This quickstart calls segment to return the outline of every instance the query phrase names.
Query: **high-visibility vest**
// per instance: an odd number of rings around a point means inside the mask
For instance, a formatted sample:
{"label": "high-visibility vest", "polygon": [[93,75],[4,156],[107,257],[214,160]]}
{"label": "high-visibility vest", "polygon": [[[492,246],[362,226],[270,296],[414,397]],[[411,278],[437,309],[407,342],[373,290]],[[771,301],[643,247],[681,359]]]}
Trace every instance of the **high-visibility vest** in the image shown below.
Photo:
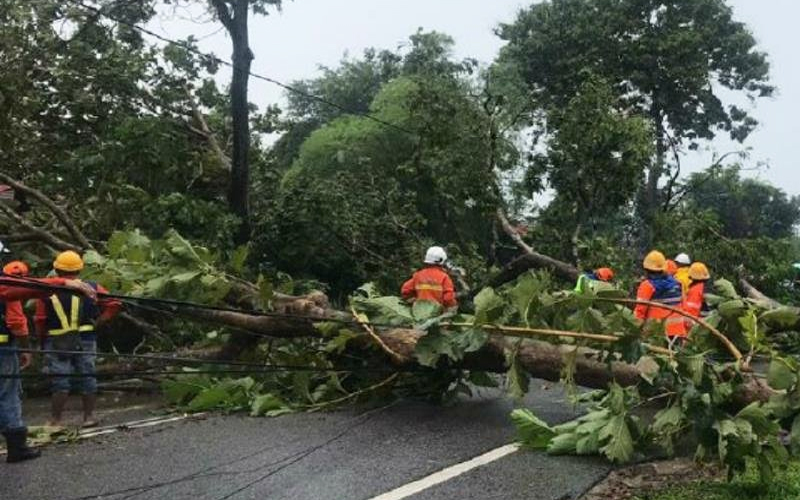
{"label": "high-visibility vest", "polygon": [[[95,301],[69,292],[58,292],[45,301],[47,318],[46,323],[48,336],[57,336],[74,333],[86,333],[93,332],[95,328],[94,321],[100,313]],[[87,282],[92,288],[97,289],[97,283]]]}
{"label": "high-visibility vest", "polygon": [[[647,286],[653,291],[652,295],[648,297],[637,294],[637,299],[663,304],[675,308],[681,308],[683,300],[683,295],[680,283],[673,278],[669,277],[668,279],[672,283],[666,283],[670,286],[657,286],[656,280],[648,279],[644,281],[640,287],[640,292],[647,290]],[[644,313],[641,319],[648,320],[656,320],[664,322],[666,335],[672,337],[685,337],[687,334],[683,316],[673,311],[655,306],[644,306],[642,309]]]}

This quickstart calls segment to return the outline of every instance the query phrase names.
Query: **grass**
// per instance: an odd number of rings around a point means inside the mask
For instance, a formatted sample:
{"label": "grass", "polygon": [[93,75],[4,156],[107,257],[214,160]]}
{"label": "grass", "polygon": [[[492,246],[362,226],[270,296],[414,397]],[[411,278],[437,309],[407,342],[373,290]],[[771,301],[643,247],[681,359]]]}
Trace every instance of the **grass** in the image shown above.
{"label": "grass", "polygon": [[737,478],[731,483],[724,482],[702,481],[669,487],[637,496],[636,500],[784,500],[800,499],[800,462],[790,462],[787,467],[777,471],[773,480],[767,484],[763,484],[759,481],[758,472],[755,467],[750,467],[745,475]]}

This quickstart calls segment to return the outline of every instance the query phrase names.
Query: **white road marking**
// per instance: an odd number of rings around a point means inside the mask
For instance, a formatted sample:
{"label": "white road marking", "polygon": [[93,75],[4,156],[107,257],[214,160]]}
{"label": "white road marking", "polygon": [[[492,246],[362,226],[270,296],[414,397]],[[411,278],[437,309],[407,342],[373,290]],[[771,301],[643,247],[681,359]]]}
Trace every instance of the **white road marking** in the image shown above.
{"label": "white road marking", "polygon": [[371,500],[401,500],[406,498],[461,475],[471,470],[485,465],[516,452],[519,448],[519,444],[514,443],[497,448],[464,462],[448,467],[416,481],[409,483],[390,491],[370,499]]}

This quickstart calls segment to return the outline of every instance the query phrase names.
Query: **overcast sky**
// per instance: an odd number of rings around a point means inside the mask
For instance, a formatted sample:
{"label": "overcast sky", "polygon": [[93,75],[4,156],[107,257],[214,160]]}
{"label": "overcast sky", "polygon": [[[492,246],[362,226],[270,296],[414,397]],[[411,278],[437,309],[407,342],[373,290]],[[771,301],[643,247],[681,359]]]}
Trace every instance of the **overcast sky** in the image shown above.
{"label": "overcast sky", "polygon": [[[256,56],[251,71],[286,82],[315,76],[319,65],[335,66],[344,54],[358,55],[367,47],[395,49],[420,27],[447,33],[455,39],[457,57],[473,57],[486,64],[493,59],[502,43],[492,32],[497,23],[511,21],[517,11],[532,2],[516,0],[319,0],[284,0],[283,12],[264,17],[252,17],[250,27],[251,46]],[[752,113],[762,123],[745,145],[753,149],[745,166],[766,165],[761,169],[748,173],[767,180],[793,194],[800,194],[800,174],[797,169],[796,150],[798,123],[800,119],[800,67],[796,50],[800,45],[800,31],[796,25],[800,14],[800,0],[729,0],[737,18],[750,26],[762,48],[770,56],[773,83],[779,88],[777,96],[769,100],[758,100]],[[168,36],[179,39],[191,34],[201,39],[200,48],[227,59],[231,56],[230,41],[216,23],[198,24],[199,12],[178,11],[163,15],[150,26]],[[281,89],[264,81],[251,80],[250,100],[261,106],[284,101]],[[712,151],[723,153],[740,148],[724,139],[709,145],[710,151],[685,159],[689,169],[703,168],[710,160]],[[187,21],[175,21],[175,14],[186,17]],[[227,82],[228,72],[219,76]]]}

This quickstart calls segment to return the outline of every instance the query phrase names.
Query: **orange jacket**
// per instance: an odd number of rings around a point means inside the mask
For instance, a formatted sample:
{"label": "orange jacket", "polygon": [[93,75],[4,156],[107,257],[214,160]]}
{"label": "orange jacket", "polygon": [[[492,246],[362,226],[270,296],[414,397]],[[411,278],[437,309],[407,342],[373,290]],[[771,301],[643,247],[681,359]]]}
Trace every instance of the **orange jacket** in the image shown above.
{"label": "orange jacket", "polygon": [[[637,300],[662,303],[668,306],[681,308],[682,302],[682,296],[679,283],[670,276],[656,280],[646,279],[642,281],[637,291]],[[651,320],[664,321],[666,335],[672,337],[687,337],[687,332],[683,316],[670,310],[638,303],[634,311],[636,317],[644,321]],[[658,292],[656,284],[664,290],[664,292]]]}
{"label": "orange jacket", "polygon": [[[23,310],[22,301],[36,298],[49,296],[52,291],[46,290],[39,290],[31,288],[13,287],[14,278],[7,275],[2,275],[3,283],[0,287],[0,301],[5,303],[5,325],[14,336],[20,337],[24,337],[28,335],[28,325],[26,317]],[[34,279],[26,278],[22,283],[31,281],[49,285],[59,286],[63,286],[66,280],[62,278],[56,278]]]}
{"label": "orange jacket", "polygon": [[407,281],[403,285],[401,291],[403,298],[414,300],[426,300],[436,302],[447,308],[457,307],[457,303],[454,285],[449,275],[439,266],[429,266],[418,271]]}
{"label": "orange jacket", "polygon": [[683,304],[683,310],[694,317],[699,317],[703,307],[704,300],[705,282],[694,282],[689,288]]}

